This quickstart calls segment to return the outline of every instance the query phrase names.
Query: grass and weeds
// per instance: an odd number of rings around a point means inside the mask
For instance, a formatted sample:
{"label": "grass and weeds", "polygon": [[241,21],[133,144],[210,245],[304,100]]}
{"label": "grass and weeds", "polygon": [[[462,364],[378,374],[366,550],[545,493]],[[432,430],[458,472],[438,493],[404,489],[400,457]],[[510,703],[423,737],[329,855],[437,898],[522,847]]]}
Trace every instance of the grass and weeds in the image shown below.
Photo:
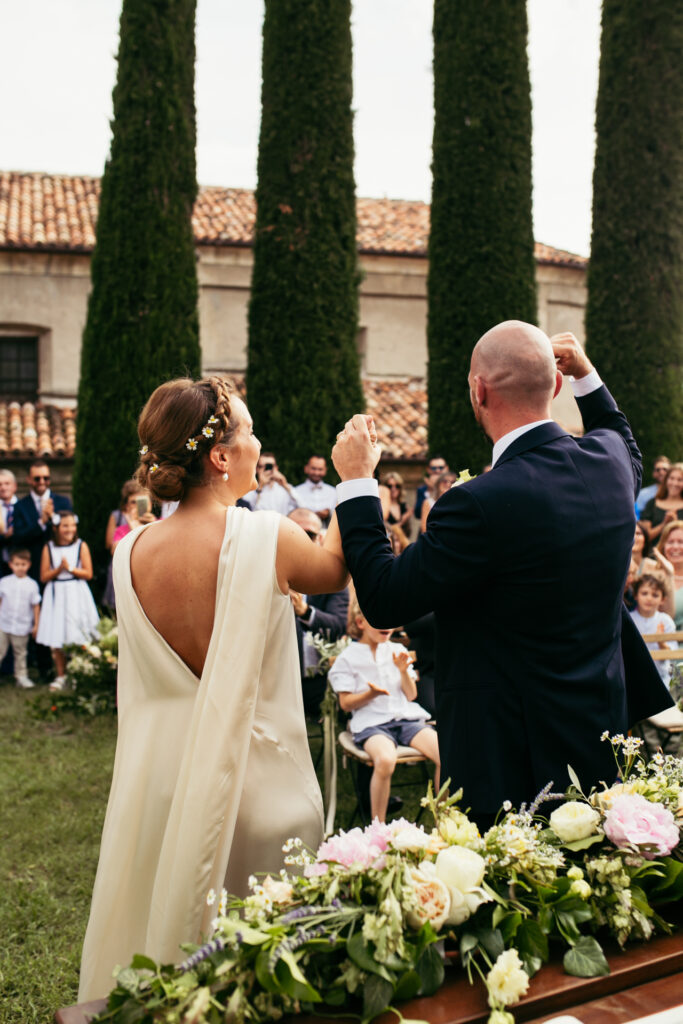
{"label": "grass and weeds", "polygon": [[[86,926],[113,763],[116,738],[115,716],[88,717],[63,714],[53,721],[43,721],[30,712],[34,694],[16,690],[7,676],[0,683],[0,873],[2,897],[0,904],[0,1015],[1,1024],[50,1024],[57,1009],[76,1002],[81,946]],[[419,768],[403,767],[396,771],[396,783],[412,783],[395,790],[405,801],[402,813],[414,819],[425,788]],[[339,773],[337,827],[347,827],[356,804],[349,773],[339,761]],[[321,741],[313,727],[310,746],[315,759]]]}

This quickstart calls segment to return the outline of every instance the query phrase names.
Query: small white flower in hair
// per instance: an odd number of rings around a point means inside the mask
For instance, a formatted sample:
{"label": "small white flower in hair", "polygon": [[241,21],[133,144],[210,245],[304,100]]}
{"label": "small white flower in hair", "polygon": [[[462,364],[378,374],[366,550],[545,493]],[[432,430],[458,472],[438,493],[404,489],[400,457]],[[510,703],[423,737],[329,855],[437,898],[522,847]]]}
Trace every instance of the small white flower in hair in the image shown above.
{"label": "small white flower in hair", "polygon": [[197,450],[198,445],[198,441],[194,438],[189,438],[186,444],[186,448],[191,451]]}
{"label": "small white flower in hair", "polygon": [[148,445],[144,444],[142,447],[139,451],[139,455],[143,456],[148,453],[149,449]]}
{"label": "small white flower in hair", "polygon": [[153,473],[157,471],[159,467],[157,463],[154,463],[150,468],[150,472]]}
{"label": "small white flower in hair", "polygon": [[202,429],[202,433],[204,437],[209,438],[213,436],[215,431],[211,428],[207,426],[206,426]]}
{"label": "small white flower in hair", "polygon": [[208,424],[211,424],[218,423],[218,418],[214,415],[213,415],[207,420]]}

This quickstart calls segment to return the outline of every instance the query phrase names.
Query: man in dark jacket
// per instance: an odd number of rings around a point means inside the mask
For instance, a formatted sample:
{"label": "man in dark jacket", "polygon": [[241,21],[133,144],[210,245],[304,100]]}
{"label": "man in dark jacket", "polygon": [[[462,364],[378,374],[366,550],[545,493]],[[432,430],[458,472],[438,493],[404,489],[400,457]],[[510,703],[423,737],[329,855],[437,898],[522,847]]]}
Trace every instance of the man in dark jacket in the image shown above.
{"label": "man in dark jacket", "polygon": [[[485,333],[474,349],[468,383],[475,418],[493,443],[492,471],[445,493],[431,510],[426,534],[395,559],[384,535],[380,507],[370,479],[379,455],[365,416],[354,416],[339,436],[332,456],[341,479],[337,510],[345,554],[363,611],[375,627],[390,626],[435,611],[437,626],[437,720],[443,777],[464,788],[464,802],[480,825],[487,826],[505,799],[516,805],[532,799],[550,781],[559,792],[568,786],[567,764],[575,770],[585,790],[616,776],[611,745],[600,741],[602,732],[626,732],[629,722],[622,644],[622,597],[634,532],[634,500],[643,473],[640,454],[627,422],[573,335],[562,335],[552,340],[532,325],[510,320]],[[551,419],[551,402],[561,386],[563,374],[571,377],[586,431],[582,438],[573,438]],[[636,692],[627,696],[650,716],[672,703],[654,670],[630,680]]]}

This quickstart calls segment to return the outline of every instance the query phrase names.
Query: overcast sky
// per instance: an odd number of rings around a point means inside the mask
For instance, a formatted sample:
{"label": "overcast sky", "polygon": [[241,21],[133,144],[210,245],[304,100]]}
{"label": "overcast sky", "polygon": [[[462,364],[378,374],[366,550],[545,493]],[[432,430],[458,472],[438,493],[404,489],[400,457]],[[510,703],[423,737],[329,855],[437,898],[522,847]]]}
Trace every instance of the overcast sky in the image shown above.
{"label": "overcast sky", "polygon": [[[0,125],[0,167],[5,170],[100,175],[110,143],[111,93],[115,79],[120,0],[0,0],[3,52],[0,62],[0,88],[5,99]],[[529,46],[534,122],[534,230],[538,241],[583,254],[589,254],[595,102],[598,71],[600,0],[529,0]],[[433,105],[431,63],[432,0],[355,0],[353,13],[356,182],[359,196],[429,200]],[[262,0],[198,0],[196,97],[198,178],[201,184],[254,188],[259,120]]]}

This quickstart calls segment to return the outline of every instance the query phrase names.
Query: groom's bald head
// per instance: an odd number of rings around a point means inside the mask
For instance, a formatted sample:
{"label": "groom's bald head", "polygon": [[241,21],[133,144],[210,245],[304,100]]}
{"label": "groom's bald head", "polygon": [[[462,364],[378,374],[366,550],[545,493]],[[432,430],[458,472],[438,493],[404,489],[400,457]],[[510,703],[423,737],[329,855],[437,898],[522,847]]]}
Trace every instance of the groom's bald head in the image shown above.
{"label": "groom's bald head", "polygon": [[539,328],[521,321],[511,320],[498,324],[482,336],[473,350],[471,362],[470,381],[477,375],[505,402],[515,406],[542,407],[552,398],[555,389],[557,372],[553,351],[549,338]]}

